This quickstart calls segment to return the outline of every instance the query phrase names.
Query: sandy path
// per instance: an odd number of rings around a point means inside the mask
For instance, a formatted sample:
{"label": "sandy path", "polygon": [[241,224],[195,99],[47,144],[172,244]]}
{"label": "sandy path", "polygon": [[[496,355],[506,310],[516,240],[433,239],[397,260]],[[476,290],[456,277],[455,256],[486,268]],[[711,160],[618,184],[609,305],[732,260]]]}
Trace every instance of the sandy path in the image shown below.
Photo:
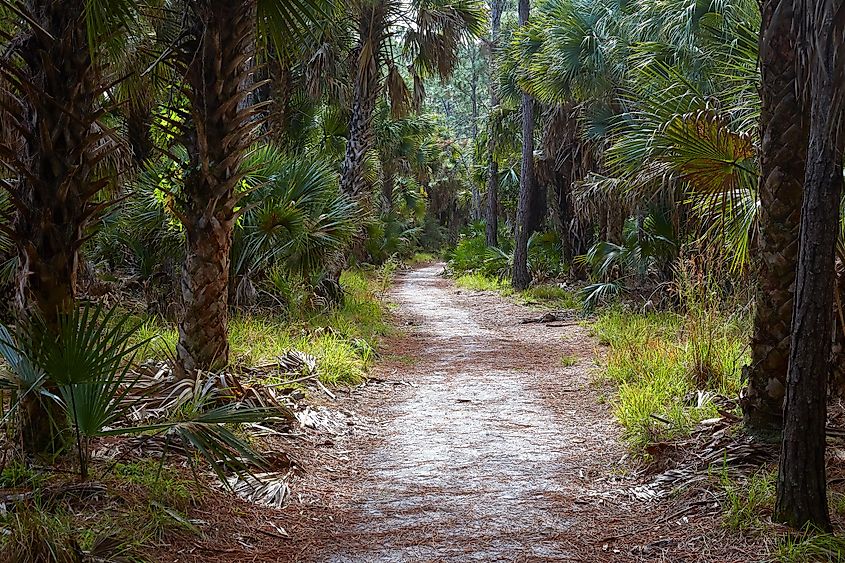
{"label": "sandy path", "polygon": [[[391,294],[400,318],[410,325],[404,338],[390,350],[412,364],[394,368],[397,375],[415,386],[385,411],[384,439],[362,457],[360,478],[350,502],[352,513],[341,549],[321,558],[326,562],[473,561],[573,561],[586,546],[573,543],[582,531],[583,512],[596,504],[596,473],[608,474],[608,461],[623,456],[611,418],[597,403],[588,386],[588,370],[594,355],[593,344],[577,323],[551,329],[541,324],[521,325],[518,319],[531,313],[488,293],[460,292],[440,276],[441,264],[414,270],[401,277]],[[565,367],[560,359],[565,355],[578,359],[574,366]]]}
{"label": "sandy path", "polygon": [[223,496],[197,516],[214,522],[199,541],[191,536],[160,561],[207,563],[400,563],[470,562],[731,563],[770,562],[764,538],[732,532],[722,525],[719,500],[705,484],[675,492],[659,501],[634,500],[629,491],[649,478],[632,472],[612,414],[600,397],[615,392],[590,385],[599,346],[578,322],[520,325],[520,319],[541,313],[488,292],[461,291],[439,274],[443,265],[433,265],[400,275],[388,298],[395,304],[394,320],[401,329],[384,341],[373,377],[365,386],[335,390],[336,400],[313,394],[311,403],[340,417],[342,429],[307,433],[276,444],[297,464],[292,498],[283,510],[273,510]]}

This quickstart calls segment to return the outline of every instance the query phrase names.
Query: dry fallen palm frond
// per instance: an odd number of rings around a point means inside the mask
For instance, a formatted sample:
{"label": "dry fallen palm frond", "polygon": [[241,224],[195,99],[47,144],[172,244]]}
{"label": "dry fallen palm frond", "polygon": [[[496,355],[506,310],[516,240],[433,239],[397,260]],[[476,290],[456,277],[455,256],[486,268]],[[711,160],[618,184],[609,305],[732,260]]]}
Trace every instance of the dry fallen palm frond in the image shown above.
{"label": "dry fallen palm frond", "polygon": [[230,488],[243,499],[253,503],[266,505],[278,509],[282,508],[285,502],[290,495],[290,488],[288,482],[294,470],[290,469],[284,472],[275,472],[235,475],[227,479]]}
{"label": "dry fallen palm frond", "polygon": [[306,376],[315,376],[318,374],[317,365],[317,358],[313,356],[297,350],[290,350],[278,357],[278,365],[281,371],[287,374],[292,374]]}

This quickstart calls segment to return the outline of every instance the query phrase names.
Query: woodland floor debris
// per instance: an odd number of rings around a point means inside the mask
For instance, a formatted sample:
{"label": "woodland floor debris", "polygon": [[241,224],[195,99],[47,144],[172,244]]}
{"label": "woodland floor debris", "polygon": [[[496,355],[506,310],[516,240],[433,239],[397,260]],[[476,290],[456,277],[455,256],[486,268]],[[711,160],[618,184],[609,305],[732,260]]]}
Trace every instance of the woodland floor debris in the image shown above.
{"label": "woodland floor debris", "polygon": [[[240,501],[209,508],[204,535],[190,547],[170,546],[179,561],[278,561],[349,562],[434,561],[734,562],[767,561],[769,547],[761,535],[738,533],[722,526],[723,494],[708,477],[707,463],[732,448],[731,420],[707,421],[686,445],[680,443],[673,462],[662,468],[633,467],[611,414],[590,379],[598,345],[579,324],[551,334],[540,322],[516,326],[512,320],[538,314],[493,294],[458,294],[451,282],[438,276],[439,266],[427,266],[402,276],[390,296],[398,305],[395,324],[405,329],[386,340],[371,381],[333,400],[314,392],[305,413],[333,412],[320,428],[272,438],[301,468],[291,479],[287,506],[281,511]],[[636,495],[637,487],[647,487],[656,481],[666,485],[672,494]],[[736,447],[736,459],[755,458],[759,452]],[[344,430],[337,415],[354,414]],[[560,363],[562,354],[577,359],[571,366]],[[680,454],[685,448],[695,452],[689,460]]]}

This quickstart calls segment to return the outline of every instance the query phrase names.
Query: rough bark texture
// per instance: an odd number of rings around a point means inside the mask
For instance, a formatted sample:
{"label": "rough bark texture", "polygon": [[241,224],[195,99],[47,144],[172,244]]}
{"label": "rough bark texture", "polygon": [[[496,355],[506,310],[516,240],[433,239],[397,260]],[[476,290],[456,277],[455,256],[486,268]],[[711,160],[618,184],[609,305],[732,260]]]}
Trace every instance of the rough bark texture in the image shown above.
{"label": "rough bark texture", "polygon": [[[495,135],[494,118],[488,119],[488,155],[487,178],[486,233],[486,242],[488,246],[498,246],[498,163],[495,158],[495,150],[496,144]],[[490,112],[494,117],[499,104],[496,82],[494,78],[495,51],[498,41],[503,4],[503,0],[491,0],[491,37],[489,49],[489,67],[491,76],[490,83]]]}
{"label": "rough bark texture", "polygon": [[793,298],[807,143],[807,123],[797,94],[796,71],[796,38],[792,26],[792,0],[768,0],[763,3],[760,54],[762,80],[761,91],[761,148],[760,153],[761,175],[759,186],[760,203],[756,308],[751,349],[751,364],[744,369],[748,384],[743,394],[742,403],[746,423],[751,430],[763,434],[776,433],[780,430],[789,354],[789,338],[793,304]]}
{"label": "rough bark texture", "polygon": [[[479,132],[478,127],[479,109],[478,77],[477,62],[479,55],[479,48],[472,44],[469,48],[470,56],[470,63],[472,70],[472,74],[469,86],[470,90],[471,112],[471,133],[473,142],[477,142]],[[473,181],[471,184],[471,217],[472,221],[479,221],[483,219],[482,200],[481,193],[478,182]]]}
{"label": "rough bark texture", "polygon": [[[13,183],[0,178],[0,184],[7,188],[14,211],[14,218],[4,217],[5,222],[10,223],[20,262],[15,289],[15,309],[24,316],[39,310],[49,327],[55,328],[59,313],[69,312],[74,305],[80,250],[86,226],[102,206],[93,203],[94,196],[107,184],[107,179],[96,177],[97,162],[110,157],[116,149],[112,138],[102,135],[96,119],[102,114],[99,102],[102,73],[91,57],[84,16],[84,3],[64,0],[19,3],[19,8],[37,25],[23,26],[0,59],[0,158],[14,175]],[[57,404],[31,393],[24,398],[19,412],[23,447],[31,453],[53,451],[60,445],[56,427],[64,425]]]}
{"label": "rough bark texture", "polygon": [[185,373],[218,369],[228,364],[228,313],[229,257],[238,196],[236,189],[242,177],[240,169],[243,156],[252,140],[255,123],[249,97],[256,24],[255,0],[204,0],[192,3],[191,40],[182,49],[186,85],[185,92],[190,102],[190,117],[183,131],[183,138],[190,160],[184,186],[184,207],[180,212],[187,238],[186,258],[182,269],[181,292],[183,304],[179,322],[178,358]]}
{"label": "rough bark texture", "polygon": [[20,182],[11,194],[16,208],[13,236],[17,243],[20,266],[17,283],[16,300],[20,312],[38,308],[49,322],[60,312],[69,310],[74,301],[79,249],[83,241],[84,228],[95,208],[89,203],[101,186],[93,182],[97,143],[94,128],[99,108],[97,101],[99,85],[97,68],[92,64],[84,21],[84,6],[75,1],[30,2],[26,9],[52,37],[35,30],[28,33],[20,47],[0,64],[12,66],[17,55],[23,63],[19,78],[4,74],[19,92],[2,111],[3,127],[14,124],[3,136],[12,133],[0,146],[0,154],[17,172]]}
{"label": "rough bark texture", "polygon": [[368,187],[365,178],[365,164],[367,152],[373,147],[372,120],[379,88],[379,62],[378,58],[379,46],[384,35],[385,19],[382,7],[377,5],[363,11],[359,16],[359,43],[357,50],[355,76],[349,133],[345,154],[341,169],[340,187],[343,192],[359,199],[366,195]]}
{"label": "rough bark texture", "polygon": [[[528,241],[531,235],[532,205],[535,200],[535,186],[533,153],[534,149],[533,136],[533,98],[525,92],[522,96],[522,156],[519,194],[515,226],[515,240],[512,284],[515,289],[525,289],[531,284],[531,274],[528,267]],[[525,25],[529,17],[529,0],[519,0],[519,25]]]}
{"label": "rough bark texture", "polygon": [[779,468],[775,514],[776,519],[796,528],[812,525],[823,530],[831,530],[826,493],[827,482],[825,469],[827,380],[831,346],[835,277],[835,249],[839,227],[839,206],[843,180],[842,172],[843,77],[841,56],[845,50],[842,20],[835,15],[841,12],[844,0],[811,0],[798,2],[796,11],[802,44],[806,46],[807,69],[810,75],[808,96],[811,109],[810,129],[801,220],[801,230],[789,359],[783,439]]}

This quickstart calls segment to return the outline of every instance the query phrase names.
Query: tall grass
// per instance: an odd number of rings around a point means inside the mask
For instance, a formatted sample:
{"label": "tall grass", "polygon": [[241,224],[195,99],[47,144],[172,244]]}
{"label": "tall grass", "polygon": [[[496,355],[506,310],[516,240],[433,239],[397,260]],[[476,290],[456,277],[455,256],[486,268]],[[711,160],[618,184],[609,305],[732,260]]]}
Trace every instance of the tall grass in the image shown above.
{"label": "tall grass", "polygon": [[[340,280],[345,296],[343,304],[335,309],[316,311],[305,308],[280,311],[276,314],[238,314],[231,319],[229,329],[231,356],[233,365],[254,366],[272,362],[279,356],[293,349],[313,355],[317,358],[321,381],[328,383],[358,383],[364,378],[380,336],[387,334],[389,327],[384,315],[384,306],[381,299],[392,278],[393,269],[387,270],[383,268],[368,274],[357,270],[343,272]],[[143,349],[143,357],[164,358],[174,348],[179,338],[175,327],[156,320],[148,320],[142,327],[140,337],[157,337]]]}
{"label": "tall grass", "polygon": [[626,437],[634,449],[642,451],[649,443],[685,434],[700,421],[718,415],[716,407],[708,401],[698,404],[695,391],[707,391],[733,397],[737,395],[741,386],[741,367],[746,360],[747,324],[710,312],[699,315],[682,316],[673,312],[653,313],[630,313],[618,307],[601,312],[593,328],[601,343],[608,346],[605,368],[599,379],[610,382],[617,387],[617,394],[611,401],[614,413],[624,428]]}

